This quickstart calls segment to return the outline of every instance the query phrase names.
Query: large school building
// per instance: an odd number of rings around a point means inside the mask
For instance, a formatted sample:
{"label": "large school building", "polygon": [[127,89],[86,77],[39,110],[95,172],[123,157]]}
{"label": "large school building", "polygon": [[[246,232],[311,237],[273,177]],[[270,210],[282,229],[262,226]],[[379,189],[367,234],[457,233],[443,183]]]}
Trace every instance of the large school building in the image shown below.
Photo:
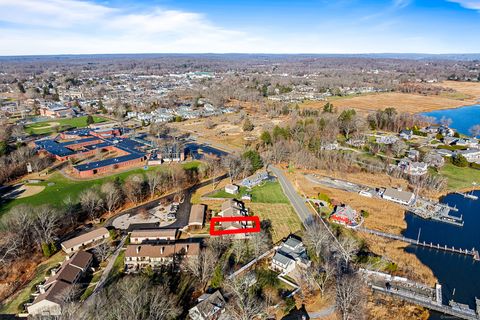
{"label": "large school building", "polygon": [[91,177],[103,173],[107,173],[119,168],[133,166],[137,166],[146,163],[148,157],[147,152],[148,146],[125,136],[125,130],[117,128],[109,128],[100,130],[84,129],[80,129],[68,131],[59,135],[53,139],[45,139],[34,141],[39,152],[43,152],[55,158],[60,161],[83,159],[96,155],[99,151],[103,153],[112,152],[116,156],[102,160],[87,162],[73,166],[74,173],[81,177]]}

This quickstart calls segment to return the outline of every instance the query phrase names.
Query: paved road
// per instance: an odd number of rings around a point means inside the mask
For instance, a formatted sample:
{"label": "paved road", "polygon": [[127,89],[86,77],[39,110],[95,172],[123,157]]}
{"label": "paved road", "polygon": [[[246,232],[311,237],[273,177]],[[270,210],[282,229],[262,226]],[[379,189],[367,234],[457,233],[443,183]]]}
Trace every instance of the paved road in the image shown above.
{"label": "paved road", "polygon": [[329,316],[335,312],[335,304],[333,304],[319,311],[313,312],[308,312],[310,319],[320,319]]}
{"label": "paved road", "polygon": [[114,265],[115,261],[117,258],[126,240],[127,236],[128,235],[124,235],[122,238],[115,251],[110,257],[109,261],[101,276],[94,289],[92,293],[87,299],[85,302],[87,302],[96,294],[102,289],[106,282],[110,273],[110,272]]}
{"label": "paved road", "polygon": [[306,205],[304,199],[297,194],[293,186],[281,170],[275,167],[271,166],[269,168],[274,174],[277,178],[285,194],[290,201],[294,209],[298,215],[301,221],[305,224],[305,222],[311,218],[312,216],[311,212]]}
{"label": "paved road", "polygon": [[[128,230],[152,228],[173,228],[178,229],[185,227],[188,223],[190,215],[191,203],[190,204],[191,196],[196,190],[212,183],[213,178],[206,181],[204,181],[180,191],[171,193],[147,202],[136,207],[125,210],[111,217],[105,222],[104,226],[108,227],[112,226],[112,221],[123,215],[137,214],[139,210],[143,209],[148,210],[158,206],[159,202],[164,199],[171,199],[175,193],[182,192],[185,197],[183,203],[181,203],[176,215],[177,220],[172,224],[163,227],[159,227],[158,223],[135,225],[137,224],[131,224]],[[228,177],[227,173],[215,178],[218,181]]]}

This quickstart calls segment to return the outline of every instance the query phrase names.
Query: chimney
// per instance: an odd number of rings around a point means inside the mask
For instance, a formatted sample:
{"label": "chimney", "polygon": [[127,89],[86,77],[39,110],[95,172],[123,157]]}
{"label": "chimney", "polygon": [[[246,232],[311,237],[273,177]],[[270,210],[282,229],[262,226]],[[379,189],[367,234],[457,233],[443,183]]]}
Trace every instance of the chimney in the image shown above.
{"label": "chimney", "polygon": [[188,243],[185,248],[185,252],[188,252],[189,247]]}
{"label": "chimney", "polygon": [[161,253],[163,256],[164,252],[165,247],[163,245],[161,248]]}
{"label": "chimney", "polygon": [[137,246],[136,251],[137,254],[139,254],[141,246]]}

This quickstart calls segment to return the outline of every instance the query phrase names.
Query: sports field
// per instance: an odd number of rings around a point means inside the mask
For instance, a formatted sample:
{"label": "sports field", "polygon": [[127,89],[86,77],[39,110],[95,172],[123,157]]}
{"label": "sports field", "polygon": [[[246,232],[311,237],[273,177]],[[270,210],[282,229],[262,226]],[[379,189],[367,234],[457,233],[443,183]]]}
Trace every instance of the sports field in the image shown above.
{"label": "sports field", "polygon": [[[117,178],[122,181],[132,174],[142,174],[152,170],[160,170],[168,168],[168,166],[160,165],[162,166],[149,166],[146,171],[142,168],[132,170],[92,180],[72,180],[67,178],[58,172],[53,173],[47,180],[31,185],[40,186],[45,186],[44,190],[31,196],[8,200],[3,200],[5,201],[0,207],[0,216],[14,206],[21,204],[28,204],[36,206],[43,204],[51,204],[55,206],[61,207],[66,199],[69,198],[76,202],[78,196],[82,191],[95,185],[100,185],[107,181],[112,181]],[[200,162],[196,161],[192,161],[183,165],[186,170],[191,170],[197,168]]]}
{"label": "sports field", "polygon": [[[61,129],[62,128],[81,128],[87,126],[87,116],[83,116],[81,117],[61,119],[56,119],[49,121],[39,122],[30,124],[25,127],[25,131],[30,134],[45,134],[54,132],[57,128]],[[93,116],[95,123],[99,123],[108,121],[104,118],[99,116]]]}

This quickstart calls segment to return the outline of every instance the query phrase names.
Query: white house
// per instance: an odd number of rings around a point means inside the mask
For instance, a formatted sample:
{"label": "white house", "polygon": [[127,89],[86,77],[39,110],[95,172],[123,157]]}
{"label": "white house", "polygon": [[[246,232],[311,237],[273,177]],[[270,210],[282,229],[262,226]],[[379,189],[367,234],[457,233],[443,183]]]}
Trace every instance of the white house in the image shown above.
{"label": "white house", "polygon": [[237,194],[239,190],[239,187],[233,184],[227,184],[225,187],[225,192],[226,192],[233,195]]}
{"label": "white house", "polygon": [[455,151],[455,154],[459,154],[465,157],[468,162],[476,162],[480,161],[480,149],[470,149],[470,148],[466,150],[459,150]]}
{"label": "white house", "polygon": [[426,163],[422,162],[418,162],[412,161],[408,159],[403,159],[398,163],[398,167],[403,170],[404,173],[413,176],[421,176],[427,174],[428,170],[428,166]]}
{"label": "white house", "polygon": [[290,236],[279,248],[276,252],[272,259],[270,267],[273,270],[286,274],[294,270],[298,264],[305,267],[311,264],[306,253],[306,249],[303,244],[299,239]]}

